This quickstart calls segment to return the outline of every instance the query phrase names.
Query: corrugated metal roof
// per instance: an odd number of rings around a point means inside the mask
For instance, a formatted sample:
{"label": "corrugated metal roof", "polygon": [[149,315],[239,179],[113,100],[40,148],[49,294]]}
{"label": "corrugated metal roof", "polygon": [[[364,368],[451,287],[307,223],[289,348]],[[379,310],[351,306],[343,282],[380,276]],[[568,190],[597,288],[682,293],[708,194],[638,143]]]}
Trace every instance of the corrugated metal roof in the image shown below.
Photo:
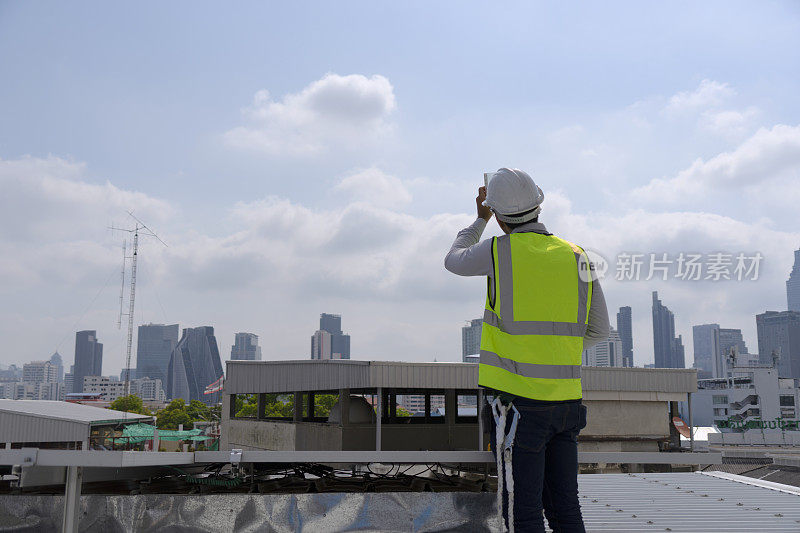
{"label": "corrugated metal roof", "polygon": [[[383,387],[391,388],[442,389],[476,389],[478,380],[478,365],[473,363],[445,362],[422,363],[343,360],[297,360],[293,361],[227,361],[225,388],[226,394],[263,393],[280,393],[303,391],[369,388]],[[648,392],[685,393],[696,391],[696,371],[688,369],[651,369],[584,367],[582,371],[583,391]]]}
{"label": "corrugated metal roof", "polygon": [[122,421],[152,419],[152,416],[141,415],[79,404],[59,401],[35,400],[16,400],[0,399],[0,412],[6,412],[50,419],[57,419],[80,423],[96,425],[102,423],[116,423]]}
{"label": "corrugated metal roof", "polygon": [[658,473],[654,474],[592,474],[579,476],[580,499],[587,531],[624,531],[725,532],[800,531],[800,495],[747,484],[736,479],[755,481],[739,476],[723,479],[699,473]]}

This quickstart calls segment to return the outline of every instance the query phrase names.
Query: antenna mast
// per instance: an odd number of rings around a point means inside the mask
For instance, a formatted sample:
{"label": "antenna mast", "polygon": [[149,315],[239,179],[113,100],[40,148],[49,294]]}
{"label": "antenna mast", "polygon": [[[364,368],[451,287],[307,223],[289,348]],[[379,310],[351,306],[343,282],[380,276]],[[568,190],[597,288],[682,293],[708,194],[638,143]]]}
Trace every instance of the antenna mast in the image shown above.
{"label": "antenna mast", "polygon": [[121,272],[121,286],[119,299],[119,303],[120,307],[117,324],[118,329],[121,329],[121,325],[124,307],[123,306],[124,291],[125,281],[125,273],[126,257],[127,249],[126,240],[123,240],[123,260]]}
{"label": "antenna mast", "polygon": [[[133,252],[131,258],[130,292],[129,299],[127,340],[126,353],[126,362],[124,371],[125,379],[124,396],[130,395],[130,369],[134,319],[135,297],[137,270],[138,248],[138,242],[140,233],[145,236],[149,236],[154,237],[166,246],[168,245],[140,220],[134,216],[132,211],[128,211],[129,216],[135,220],[134,228],[123,228],[111,227],[112,230],[124,231],[133,234]],[[121,311],[122,311],[122,293],[124,289],[124,261],[123,263],[123,287],[120,296]],[[122,312],[120,313],[120,318],[117,324],[121,324],[121,320]]]}

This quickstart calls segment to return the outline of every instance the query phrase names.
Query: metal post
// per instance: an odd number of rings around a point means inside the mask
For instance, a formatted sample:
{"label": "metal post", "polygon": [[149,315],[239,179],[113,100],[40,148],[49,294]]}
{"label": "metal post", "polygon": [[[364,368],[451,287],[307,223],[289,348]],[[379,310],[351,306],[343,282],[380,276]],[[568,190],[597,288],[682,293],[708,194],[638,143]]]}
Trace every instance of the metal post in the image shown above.
{"label": "metal post", "polygon": [[309,391],[308,396],[308,409],[307,407],[308,415],[308,419],[313,421],[315,414],[315,393]]}
{"label": "metal post", "polygon": [[381,423],[382,415],[383,393],[383,388],[378,386],[377,391],[376,420],[376,451],[381,451]]}
{"label": "metal post", "polygon": [[82,477],[82,467],[74,466],[67,466],[66,471],[64,505],[62,525],[62,532],[67,533],[75,533],[79,531],[80,500]]}
{"label": "metal post", "polygon": [[484,437],[483,416],[482,415],[484,406],[483,405],[484,402],[483,389],[478,389],[477,394],[477,404],[478,430],[479,433],[478,438],[478,450],[483,451],[484,447],[483,439]]}
{"label": "metal post", "polygon": [[689,419],[690,445],[690,451],[694,452],[694,432],[692,410],[692,395],[691,391],[688,395],[688,405]]}

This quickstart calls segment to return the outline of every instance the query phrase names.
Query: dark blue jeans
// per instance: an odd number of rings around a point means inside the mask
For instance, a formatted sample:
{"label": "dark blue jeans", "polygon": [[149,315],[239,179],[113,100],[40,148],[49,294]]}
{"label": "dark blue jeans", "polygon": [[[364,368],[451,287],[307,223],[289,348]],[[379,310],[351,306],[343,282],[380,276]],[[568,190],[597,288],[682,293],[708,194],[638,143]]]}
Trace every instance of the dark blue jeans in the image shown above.
{"label": "dark blue jeans", "polygon": [[[553,532],[585,532],[578,497],[577,435],[586,424],[586,408],[579,402],[539,402],[518,397],[513,403],[520,413],[513,449],[512,466],[515,498],[514,513],[514,526],[517,533],[545,532],[542,510]],[[492,448],[496,453],[495,436],[496,425],[492,416],[491,423],[491,438]],[[508,497],[504,492],[504,515],[507,521]],[[509,411],[507,430],[513,417]]]}

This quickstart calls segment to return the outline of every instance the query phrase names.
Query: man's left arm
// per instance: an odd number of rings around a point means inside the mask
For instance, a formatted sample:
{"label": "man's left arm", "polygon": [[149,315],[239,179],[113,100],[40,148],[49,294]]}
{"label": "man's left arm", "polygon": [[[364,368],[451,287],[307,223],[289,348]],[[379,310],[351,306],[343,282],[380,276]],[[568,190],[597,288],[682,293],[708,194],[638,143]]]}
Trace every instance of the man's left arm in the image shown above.
{"label": "man's left arm", "polygon": [[590,307],[588,315],[588,324],[586,332],[584,336],[583,348],[588,349],[607,338],[609,333],[609,318],[606,303],[603,292],[600,285],[599,280],[592,280],[592,295]]}

